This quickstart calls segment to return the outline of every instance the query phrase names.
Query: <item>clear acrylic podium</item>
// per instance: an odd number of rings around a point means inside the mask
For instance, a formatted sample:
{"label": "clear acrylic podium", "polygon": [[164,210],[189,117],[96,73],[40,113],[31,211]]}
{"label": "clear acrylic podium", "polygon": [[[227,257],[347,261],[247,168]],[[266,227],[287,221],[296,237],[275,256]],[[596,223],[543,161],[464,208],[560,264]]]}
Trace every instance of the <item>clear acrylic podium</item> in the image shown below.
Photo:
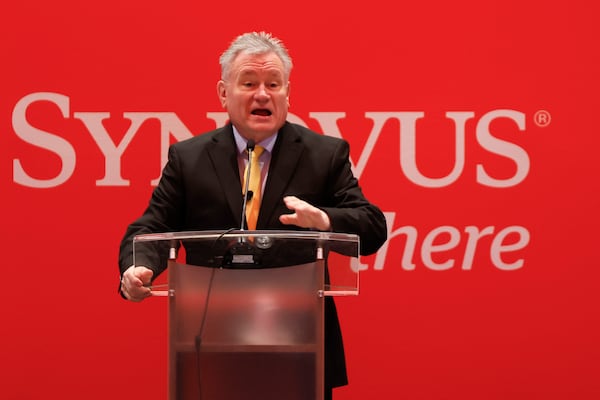
{"label": "clear acrylic podium", "polygon": [[281,400],[321,400],[324,390],[324,296],[359,295],[358,268],[353,268],[359,253],[359,238],[355,235],[307,231],[232,231],[181,232],[139,235],[134,238],[134,265],[168,265],[167,287],[153,286],[153,295],[164,295],[169,300],[169,384],[169,400],[238,400],[242,399]]}

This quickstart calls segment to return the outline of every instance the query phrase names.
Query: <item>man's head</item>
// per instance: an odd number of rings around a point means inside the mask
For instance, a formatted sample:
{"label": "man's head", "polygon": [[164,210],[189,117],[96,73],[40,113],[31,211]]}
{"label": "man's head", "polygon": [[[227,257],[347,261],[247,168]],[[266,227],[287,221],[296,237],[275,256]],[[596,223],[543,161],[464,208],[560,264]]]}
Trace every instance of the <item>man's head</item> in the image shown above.
{"label": "man's head", "polygon": [[281,41],[264,32],[257,33],[253,32],[238,36],[220,58],[222,76],[217,85],[218,94],[222,105],[227,111],[230,119],[242,136],[259,142],[275,133],[285,123],[289,106],[289,78],[293,64],[287,51]]}

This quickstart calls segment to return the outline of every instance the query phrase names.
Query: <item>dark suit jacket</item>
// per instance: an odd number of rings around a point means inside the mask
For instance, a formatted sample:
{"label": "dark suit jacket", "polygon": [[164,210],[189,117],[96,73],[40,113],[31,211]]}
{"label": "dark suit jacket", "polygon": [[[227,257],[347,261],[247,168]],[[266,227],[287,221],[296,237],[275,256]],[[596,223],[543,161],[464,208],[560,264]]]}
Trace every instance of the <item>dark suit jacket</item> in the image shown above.
{"label": "dark suit jacket", "polygon": [[[343,140],[319,134],[296,124],[286,123],[279,131],[273,151],[256,230],[288,230],[301,228],[280,224],[279,215],[292,212],[283,204],[283,197],[293,195],[323,210],[329,215],[333,232],[358,234],[360,238],[360,253],[364,255],[374,253],[387,239],[386,221],[380,209],[367,200],[351,171],[348,143]],[[232,126],[228,123],[225,127],[176,143],[170,147],[168,162],[164,168],[160,182],[153,192],[149,205],[143,215],[129,226],[121,244],[119,261],[121,274],[132,264],[132,239],[137,234],[177,231],[223,230],[240,227],[243,202],[242,190]],[[326,385],[332,387],[347,384],[343,345],[333,299],[326,300]],[[158,276],[167,266],[162,262],[157,265],[148,265]]]}

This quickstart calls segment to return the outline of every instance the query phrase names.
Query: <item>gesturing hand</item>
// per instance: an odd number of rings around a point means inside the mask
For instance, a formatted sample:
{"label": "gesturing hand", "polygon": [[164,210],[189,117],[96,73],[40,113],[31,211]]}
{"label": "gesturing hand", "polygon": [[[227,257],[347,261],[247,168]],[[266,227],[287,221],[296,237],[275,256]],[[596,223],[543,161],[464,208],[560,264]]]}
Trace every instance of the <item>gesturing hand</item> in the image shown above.
{"label": "gesturing hand", "polygon": [[291,214],[284,214],[279,217],[280,222],[287,225],[295,225],[300,227],[316,229],[322,231],[328,231],[331,227],[329,216],[325,212],[294,196],[286,196],[283,200],[287,208],[295,212]]}

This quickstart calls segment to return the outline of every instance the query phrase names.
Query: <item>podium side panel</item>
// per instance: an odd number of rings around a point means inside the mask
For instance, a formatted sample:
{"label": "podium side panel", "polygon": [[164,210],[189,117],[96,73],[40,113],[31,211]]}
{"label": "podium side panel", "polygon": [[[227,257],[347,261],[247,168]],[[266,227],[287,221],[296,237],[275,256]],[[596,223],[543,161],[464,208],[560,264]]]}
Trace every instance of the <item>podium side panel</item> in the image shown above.
{"label": "podium side panel", "polygon": [[318,295],[323,286],[323,261],[290,267],[255,269],[219,269],[172,263],[170,267],[169,284],[174,293],[170,299],[169,332],[170,360],[169,391],[171,399],[194,399],[229,400],[244,398],[307,400],[321,399],[323,391],[324,362],[323,351],[323,297]]}

